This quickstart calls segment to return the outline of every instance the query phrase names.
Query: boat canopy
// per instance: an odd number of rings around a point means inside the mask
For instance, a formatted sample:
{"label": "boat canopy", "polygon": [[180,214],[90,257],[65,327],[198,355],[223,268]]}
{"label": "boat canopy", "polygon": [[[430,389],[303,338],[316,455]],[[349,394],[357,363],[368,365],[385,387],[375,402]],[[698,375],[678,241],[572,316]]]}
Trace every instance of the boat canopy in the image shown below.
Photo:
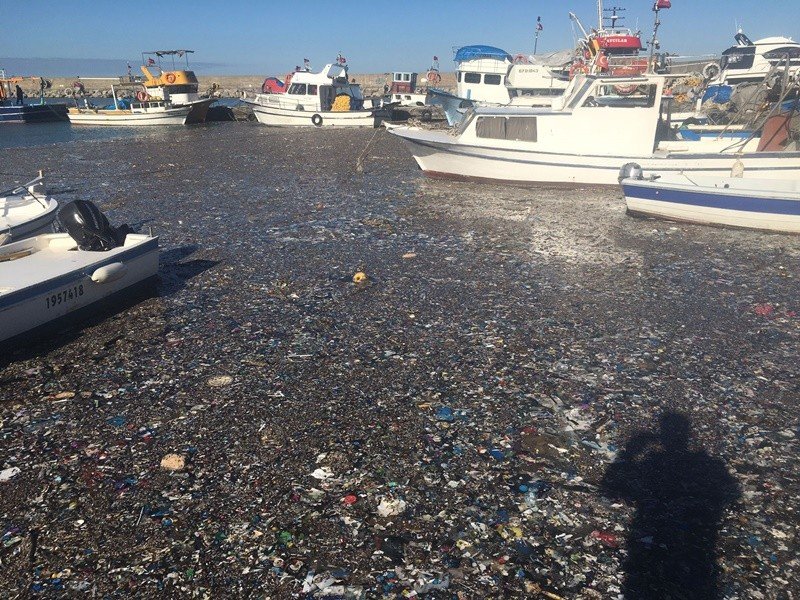
{"label": "boat canopy", "polygon": [[458,63],[477,59],[490,58],[501,60],[507,60],[511,62],[512,58],[510,54],[499,48],[483,45],[473,45],[460,48],[456,53],[454,60]]}

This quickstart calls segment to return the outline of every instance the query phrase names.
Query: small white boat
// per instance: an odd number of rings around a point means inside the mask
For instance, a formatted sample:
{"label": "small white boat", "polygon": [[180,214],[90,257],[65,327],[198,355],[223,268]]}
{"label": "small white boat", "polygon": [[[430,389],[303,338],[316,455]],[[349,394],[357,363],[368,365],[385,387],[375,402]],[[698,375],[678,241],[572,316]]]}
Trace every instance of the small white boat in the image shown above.
{"label": "small white boat", "polygon": [[91,107],[85,102],[83,107],[70,107],[67,115],[71,123],[75,125],[132,126],[147,126],[180,125],[185,124],[192,109],[191,105],[175,107],[169,102],[161,100],[150,100],[130,102],[117,96],[116,88],[112,85],[113,104],[108,108]]}
{"label": "small white boat", "polygon": [[635,164],[624,165],[620,175],[620,181],[629,213],[663,218],[677,221],[784,232],[800,233],[800,180],[783,180],[741,177],[712,177],[685,173],[665,174],[659,177],[645,178],[640,167]]}
{"label": "small white boat", "polygon": [[106,251],[87,251],[79,249],[75,240],[67,234],[44,234],[0,247],[0,341],[4,341],[68,315],[138,284],[156,275],[158,266],[158,238],[147,235],[128,233],[123,245]]}
{"label": "small white boat", "polygon": [[251,97],[243,96],[243,101],[251,107],[258,121],[263,124],[271,126],[338,127],[378,127],[384,112],[378,107],[364,108],[365,101],[359,85],[348,81],[347,71],[343,64],[327,64],[320,73],[300,71],[294,73],[287,91],[282,94],[257,94]]}
{"label": "small white boat", "polygon": [[52,228],[58,206],[57,201],[44,193],[43,186],[43,178],[41,173],[37,178],[23,185],[5,192],[0,192],[0,245],[42,233],[46,232]]}

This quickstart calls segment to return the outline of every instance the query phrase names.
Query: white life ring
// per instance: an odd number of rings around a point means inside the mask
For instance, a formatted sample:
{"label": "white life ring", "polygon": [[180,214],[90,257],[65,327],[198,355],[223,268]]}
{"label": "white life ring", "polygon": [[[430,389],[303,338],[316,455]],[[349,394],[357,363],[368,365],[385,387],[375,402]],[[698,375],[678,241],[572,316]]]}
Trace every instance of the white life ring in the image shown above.
{"label": "white life ring", "polygon": [[708,80],[713,79],[718,76],[721,70],[719,64],[714,62],[712,62],[705,65],[702,70],[703,77]]}

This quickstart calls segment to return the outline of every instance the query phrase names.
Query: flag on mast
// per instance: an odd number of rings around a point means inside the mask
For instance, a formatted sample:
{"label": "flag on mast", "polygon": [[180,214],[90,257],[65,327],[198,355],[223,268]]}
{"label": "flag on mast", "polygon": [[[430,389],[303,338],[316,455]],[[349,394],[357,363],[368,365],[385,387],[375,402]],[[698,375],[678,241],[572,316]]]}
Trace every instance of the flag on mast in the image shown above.
{"label": "flag on mast", "polygon": [[541,18],[539,15],[537,18],[537,31],[541,31],[543,30],[543,26],[541,22]]}

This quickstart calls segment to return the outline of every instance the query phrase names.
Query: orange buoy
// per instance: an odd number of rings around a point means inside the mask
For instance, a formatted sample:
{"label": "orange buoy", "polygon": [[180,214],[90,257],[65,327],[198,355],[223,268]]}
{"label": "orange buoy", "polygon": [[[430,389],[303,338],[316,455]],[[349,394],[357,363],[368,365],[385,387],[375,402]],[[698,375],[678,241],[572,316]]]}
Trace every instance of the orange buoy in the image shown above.
{"label": "orange buoy", "polygon": [[175,82],[176,80],[176,76],[172,73],[167,73],[165,76],[166,81],[171,84]]}

